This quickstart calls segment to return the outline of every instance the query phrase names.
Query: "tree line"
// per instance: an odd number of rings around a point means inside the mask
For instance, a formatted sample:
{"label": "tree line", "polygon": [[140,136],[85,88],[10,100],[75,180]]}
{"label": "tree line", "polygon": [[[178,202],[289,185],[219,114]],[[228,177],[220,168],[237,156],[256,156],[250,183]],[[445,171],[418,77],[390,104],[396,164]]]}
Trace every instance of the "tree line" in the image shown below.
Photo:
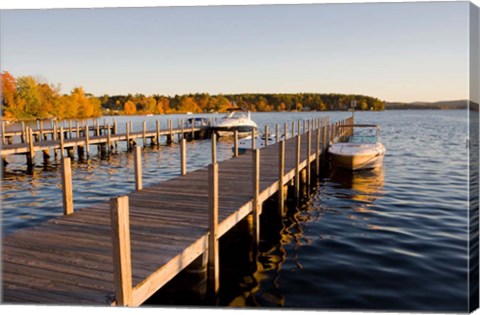
{"label": "tree line", "polygon": [[97,97],[85,92],[82,87],[75,88],[68,94],[61,94],[59,86],[43,83],[30,76],[26,76],[15,78],[8,72],[2,72],[0,76],[2,84],[2,116],[6,119],[29,119],[56,118],[61,119],[97,117],[103,114],[118,115],[151,114],[192,113],[224,112],[233,106],[244,110],[265,112],[274,111],[319,111],[348,110],[352,101],[356,101],[356,110],[384,110],[385,102],[370,96],[348,94],[325,94],[313,93],[279,94],[252,93],[211,95],[207,93],[202,93],[170,96],[156,95],[147,96],[142,94],[114,95],[115,96],[105,95]]}
{"label": "tree line", "polygon": [[211,95],[207,93],[168,96],[158,95],[146,96],[142,94],[109,96],[105,95],[100,98],[103,107],[113,113],[130,114],[151,114],[190,113],[224,112],[233,106],[245,110],[261,112],[280,111],[322,111],[349,110],[352,101],[356,101],[356,110],[384,110],[385,102],[373,97],[360,95],[305,93],[289,94],[231,94]]}
{"label": "tree line", "polygon": [[51,118],[55,117],[59,119],[72,118],[85,118],[101,116],[102,112],[100,100],[93,96],[86,94],[81,87],[74,88],[69,95],[60,94],[60,87],[40,82],[31,76],[25,76],[14,78],[9,72],[3,72],[0,76],[2,87],[2,116],[6,119],[16,119],[21,120]]}

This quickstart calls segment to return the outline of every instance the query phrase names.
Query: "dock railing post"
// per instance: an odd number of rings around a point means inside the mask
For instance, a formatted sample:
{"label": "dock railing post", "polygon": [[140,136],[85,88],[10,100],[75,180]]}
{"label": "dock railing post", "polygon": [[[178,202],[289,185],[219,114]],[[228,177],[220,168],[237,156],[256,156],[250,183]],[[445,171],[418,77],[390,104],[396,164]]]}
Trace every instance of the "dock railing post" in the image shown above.
{"label": "dock railing post", "polygon": [[88,122],[85,127],[85,146],[87,158],[89,155],[89,127]]}
{"label": "dock railing post", "polygon": [[288,123],[284,123],[284,134],[283,141],[287,140],[288,136]]}
{"label": "dock railing post", "polygon": [[52,140],[56,141],[58,138],[58,131],[57,124],[54,124],[53,127],[53,131]]}
{"label": "dock railing post", "polygon": [[[298,202],[300,195],[300,170],[301,150],[301,136],[299,133],[297,136],[296,147],[295,174],[295,198],[298,204]],[[298,126],[300,127],[300,122]]]}
{"label": "dock railing post", "polygon": [[265,149],[268,145],[269,133],[269,126],[267,125],[265,125],[265,132],[264,136],[265,138],[264,143],[265,143],[264,145]]}
{"label": "dock railing post", "polygon": [[255,127],[252,128],[251,139],[252,139],[251,148],[253,150],[255,150],[256,146],[256,141],[255,137],[256,129]]}
{"label": "dock railing post", "polygon": [[174,137],[173,134],[173,129],[172,120],[169,119],[168,122],[168,124],[170,132],[170,139],[169,144],[172,144],[174,142],[173,137]]}
{"label": "dock railing post", "polygon": [[63,211],[64,215],[68,215],[73,214],[74,210],[73,205],[72,180],[71,163],[71,159],[68,157],[64,157],[62,160],[62,187],[63,207]]}
{"label": "dock railing post", "polygon": [[63,127],[60,127],[60,151],[62,152],[60,152],[62,159],[64,156],[64,131]]}
{"label": "dock railing post", "polygon": [[41,140],[39,141],[43,141],[45,140],[44,137],[44,124],[42,119],[40,122],[40,138]]}
{"label": "dock railing post", "polygon": [[285,139],[279,143],[279,167],[278,172],[279,180],[278,195],[279,193],[278,202],[278,211],[280,216],[284,216],[284,210],[285,206],[284,204],[285,196],[285,192],[283,187],[284,185],[284,178],[285,156],[285,145],[286,141]]}
{"label": "dock railing post", "polygon": [[146,147],[146,120],[144,120],[143,123],[143,131],[142,135],[143,141],[143,146]]}
{"label": "dock railing post", "polygon": [[21,142],[24,143],[27,141],[26,136],[25,123],[23,120],[21,123],[22,127]]}
{"label": "dock railing post", "polygon": [[127,151],[130,151],[131,147],[130,146],[130,126],[128,122],[126,124],[126,137],[127,147]]}
{"label": "dock railing post", "polygon": [[261,211],[261,206],[259,198],[260,190],[260,149],[255,149],[252,153],[252,177],[253,181],[252,185],[253,195],[252,205],[253,225],[254,232],[253,239],[254,247],[254,252],[258,254],[258,248],[260,240],[260,224],[259,219]]}
{"label": "dock railing post", "polygon": [[29,150],[28,154],[27,163],[29,167],[32,167],[34,163],[34,159],[35,153],[34,148],[33,131],[32,129],[27,127],[27,131],[28,139]]}
{"label": "dock railing post", "polygon": [[217,142],[216,135],[214,132],[211,137],[211,146],[212,164],[218,163],[217,162]]}
{"label": "dock railing post", "polygon": [[181,141],[181,174],[182,176],[187,174],[187,159],[186,144],[186,140],[184,137]]}
{"label": "dock railing post", "polygon": [[100,136],[101,134],[100,127],[100,123],[99,125],[98,120],[96,120],[96,136]]}
{"label": "dock railing post", "polygon": [[184,119],[182,119],[180,120],[181,126],[181,138],[179,139],[183,140],[185,137],[185,126]]}
{"label": "dock railing post", "polygon": [[320,145],[321,137],[321,130],[317,123],[316,130],[316,150],[315,148],[316,156],[316,167],[315,165],[316,172],[316,176],[318,180],[318,178],[320,174],[320,159],[321,149]]}
{"label": "dock railing post", "polygon": [[195,138],[195,121],[196,120],[192,119],[191,126],[191,140],[194,140]]}
{"label": "dock railing post", "polygon": [[157,118],[156,123],[156,144],[159,145],[160,143],[160,122]]}
{"label": "dock railing post", "polygon": [[279,140],[280,136],[280,132],[279,128],[280,129],[278,124],[276,124],[275,129],[275,139],[276,139],[275,143],[278,143],[280,139]]}
{"label": "dock railing post", "polygon": [[212,164],[210,164],[208,168],[209,195],[209,225],[208,248],[208,286],[212,294],[217,295],[219,288],[219,252],[218,229],[218,196],[219,190],[218,167],[216,153],[216,138],[215,134],[212,134]]}
{"label": "dock railing post", "polygon": [[136,145],[135,150],[134,158],[135,168],[135,186],[137,191],[142,190],[143,186],[142,175],[142,168],[141,151],[141,147]]}
{"label": "dock railing post", "polygon": [[76,121],[76,138],[80,138],[80,128],[78,118]]}
{"label": "dock railing post", "polygon": [[238,130],[235,129],[234,132],[234,157],[238,157],[239,153],[238,142],[239,138],[238,140]]}
{"label": "dock railing post", "polygon": [[311,154],[312,156],[311,150],[312,138],[311,134],[311,130],[309,127],[309,130],[307,132],[307,184],[309,188],[311,184]]}
{"label": "dock railing post", "polygon": [[106,129],[107,135],[107,148],[109,153],[113,152],[112,151],[111,138],[111,129],[109,123],[107,126],[107,131]]}
{"label": "dock railing post", "polygon": [[2,121],[2,144],[5,145],[6,145],[6,138],[5,133],[6,129],[5,127],[5,123],[6,122]]}
{"label": "dock railing post", "polygon": [[110,208],[112,239],[112,255],[114,271],[114,280],[116,304],[120,306],[128,306],[132,304],[132,275],[131,252],[130,235],[129,212],[129,201],[128,196],[123,196],[110,199]]}

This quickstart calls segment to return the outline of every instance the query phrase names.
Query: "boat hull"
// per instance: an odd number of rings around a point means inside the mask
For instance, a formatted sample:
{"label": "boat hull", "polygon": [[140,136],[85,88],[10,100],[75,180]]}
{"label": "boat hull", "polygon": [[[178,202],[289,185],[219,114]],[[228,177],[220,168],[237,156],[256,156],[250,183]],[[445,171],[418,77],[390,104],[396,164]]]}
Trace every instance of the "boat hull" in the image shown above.
{"label": "boat hull", "polygon": [[230,137],[234,135],[234,131],[237,130],[238,132],[239,137],[250,135],[254,127],[252,126],[218,126],[213,129],[215,130],[219,137]]}
{"label": "boat hull", "polygon": [[384,154],[366,155],[346,155],[334,154],[330,153],[331,161],[333,166],[336,167],[355,171],[356,170],[372,169],[383,166],[383,160]]}

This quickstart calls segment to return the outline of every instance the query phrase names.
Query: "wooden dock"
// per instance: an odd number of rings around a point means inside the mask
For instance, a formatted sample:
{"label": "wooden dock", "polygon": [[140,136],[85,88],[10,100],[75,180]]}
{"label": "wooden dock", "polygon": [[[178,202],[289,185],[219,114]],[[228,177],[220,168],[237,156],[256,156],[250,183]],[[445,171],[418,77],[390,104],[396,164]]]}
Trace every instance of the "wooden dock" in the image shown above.
{"label": "wooden dock", "polygon": [[[52,150],[56,156],[58,150],[62,158],[65,154],[73,158],[75,148],[79,157],[86,155],[88,156],[90,151],[90,146],[94,145],[98,146],[100,152],[104,154],[111,152],[116,148],[119,141],[125,141],[129,150],[132,148],[138,139],[142,140],[144,147],[149,140],[151,144],[159,144],[162,137],[166,138],[166,143],[173,143],[175,135],[180,139],[186,138],[193,139],[203,137],[208,134],[207,129],[208,126],[186,126],[184,122],[178,122],[178,126],[175,129],[171,120],[168,121],[167,128],[160,129],[160,123],[157,119],[155,130],[147,130],[146,125],[146,121],[143,122],[143,127],[141,131],[133,131],[132,122],[126,122],[125,133],[117,133],[117,123],[102,125],[97,124],[92,126],[84,125],[69,126],[65,128],[54,125],[54,129],[33,129],[26,127],[19,131],[4,132],[2,135],[3,141],[1,152],[3,165],[8,164],[7,157],[10,155],[26,155],[26,162],[29,167],[33,166],[36,152],[42,152],[45,159],[49,159]],[[13,143],[14,136],[21,140],[17,143]]]}
{"label": "wooden dock", "polygon": [[218,239],[248,215],[253,215],[255,234],[258,243],[259,218],[264,201],[274,196],[278,198],[278,211],[282,215],[285,198],[285,186],[293,184],[297,193],[302,181],[310,182],[317,177],[320,165],[325,161],[326,148],[339,134],[336,125],[353,123],[350,118],[328,126],[317,120],[304,123],[304,133],[260,150],[254,150],[217,164],[215,136],[212,140],[212,162],[209,166],[149,187],[137,186],[138,190],[125,196],[113,198],[108,202],[101,203],[20,231],[4,237],[2,249],[2,267],[3,303],[21,304],[88,305],[140,305],[166,283],[196,260],[203,256],[208,263],[208,280],[210,291],[218,292],[219,265]]}

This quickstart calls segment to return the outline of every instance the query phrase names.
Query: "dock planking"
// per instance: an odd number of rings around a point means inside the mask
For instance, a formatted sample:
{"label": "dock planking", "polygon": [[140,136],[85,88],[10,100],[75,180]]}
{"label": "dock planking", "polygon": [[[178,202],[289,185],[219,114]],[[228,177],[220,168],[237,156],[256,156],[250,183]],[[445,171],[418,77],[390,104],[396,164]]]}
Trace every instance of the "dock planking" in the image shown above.
{"label": "dock planking", "polygon": [[[112,239],[111,207],[109,202],[103,202],[14,233],[3,238],[2,254],[3,278],[3,303],[11,303],[57,305],[117,305]],[[209,176],[207,167],[127,194],[131,260],[131,292],[126,305],[140,305],[154,293],[200,256],[207,253],[209,236]],[[237,157],[218,163],[218,238],[223,235],[252,212],[254,188],[253,181],[253,153],[250,151]],[[258,201],[260,205],[279,190],[279,143],[260,150],[260,172]],[[281,182],[286,185],[294,178],[297,166],[296,162],[297,138],[293,137],[285,141],[284,175]],[[324,158],[324,151],[317,155],[314,143],[308,150],[308,136],[301,135],[299,170],[307,169],[308,160],[314,166],[316,156]]]}

